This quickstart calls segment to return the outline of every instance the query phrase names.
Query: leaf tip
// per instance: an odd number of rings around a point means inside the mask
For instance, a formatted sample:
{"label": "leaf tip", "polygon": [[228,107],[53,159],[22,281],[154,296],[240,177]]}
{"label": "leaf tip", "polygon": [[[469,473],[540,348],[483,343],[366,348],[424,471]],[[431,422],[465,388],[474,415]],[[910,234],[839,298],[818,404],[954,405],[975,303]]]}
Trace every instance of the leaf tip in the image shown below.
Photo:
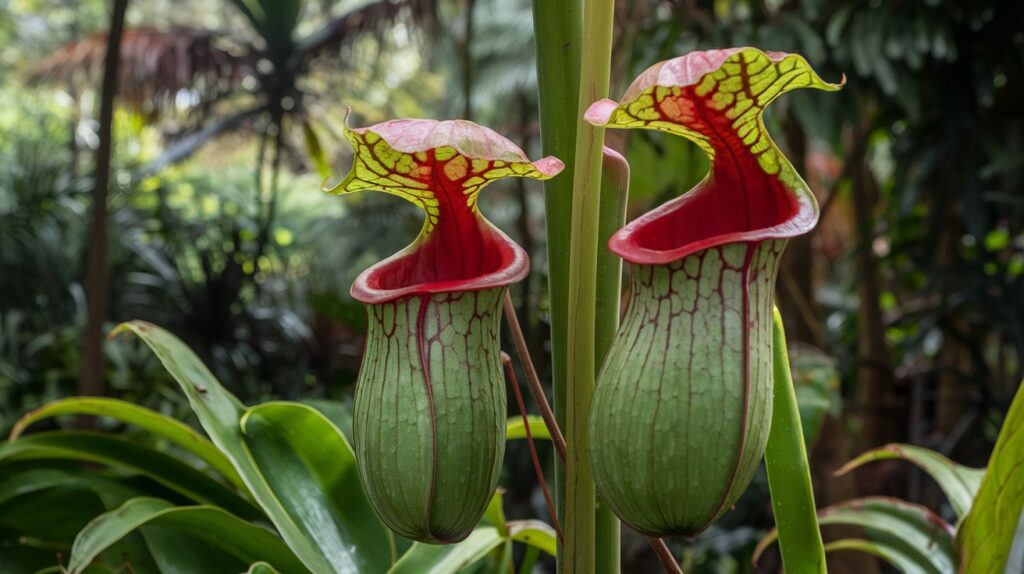
{"label": "leaf tip", "polygon": [[137,329],[141,328],[138,321],[129,321],[127,322],[123,322],[119,324],[110,331],[107,336],[107,340],[111,340],[121,335],[127,333],[137,332]]}

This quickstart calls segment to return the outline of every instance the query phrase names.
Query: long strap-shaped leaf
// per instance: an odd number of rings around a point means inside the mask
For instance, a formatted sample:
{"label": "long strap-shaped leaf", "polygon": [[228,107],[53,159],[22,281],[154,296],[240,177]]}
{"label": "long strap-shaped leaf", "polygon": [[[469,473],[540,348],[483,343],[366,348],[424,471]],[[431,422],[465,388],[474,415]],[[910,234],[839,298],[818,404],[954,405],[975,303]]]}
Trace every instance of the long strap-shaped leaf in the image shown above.
{"label": "long strap-shaped leaf", "polygon": [[773,319],[774,398],[772,423],[765,454],[772,504],[777,526],[783,562],[787,571],[810,574],[826,572],[825,554],[817,520],[809,467],[797,401],[791,374],[783,324],[779,311],[775,308]]}
{"label": "long strap-shaped leaf", "polygon": [[207,439],[187,425],[153,410],[121,400],[98,397],[73,397],[48,403],[27,413],[17,421],[10,434],[10,440],[15,441],[27,427],[41,420],[56,416],[77,414],[109,417],[124,423],[136,426],[163,438],[195,455],[234,484],[245,490],[244,484],[227,458]]}
{"label": "long strap-shaped leaf", "polygon": [[[954,571],[956,558],[952,527],[925,507],[889,497],[865,497],[834,505],[820,511],[818,515],[822,526],[837,525],[852,525],[864,528],[868,540],[855,543],[846,540],[843,544],[828,546],[830,550],[865,550],[874,555],[884,558],[893,557],[891,563],[906,574],[947,574]],[[774,530],[759,542],[754,554],[755,562],[767,547],[777,539],[778,531]]]}
{"label": "long strap-shaped leaf", "polygon": [[262,518],[262,512],[219,481],[163,452],[115,435],[88,431],[54,431],[31,435],[10,443],[0,445],[0,461],[11,460],[75,460],[104,464],[128,470],[148,477],[198,502],[218,505],[245,519]]}
{"label": "long strap-shaped leaf", "polygon": [[[521,417],[513,417],[508,419],[506,426],[506,440],[527,439],[526,425]],[[541,439],[550,440],[551,436],[550,432],[543,420],[539,415],[529,415],[528,418],[531,435],[533,439]]]}
{"label": "long strap-shaped leaf", "polygon": [[1015,537],[1024,509],[1024,391],[1019,389],[1007,415],[976,498],[958,533],[958,542],[961,552],[960,573],[975,574],[1017,574],[1024,572],[1024,563],[1010,564],[1010,555],[1015,543],[1020,543]]}
{"label": "long strap-shaped leaf", "polygon": [[[276,527],[287,544],[310,570],[316,573],[358,573],[375,571],[371,566],[373,559],[365,548],[343,537],[337,529],[318,518],[331,512],[317,505],[296,505],[296,497],[281,498],[278,490],[288,485],[272,482],[250,450],[243,435],[241,420],[246,411],[245,406],[226,390],[193,352],[177,338],[159,327],[143,322],[132,322],[120,325],[114,332],[130,331],[138,335],[154,352],[185,393],[202,426],[214,443],[227,455],[256,500]],[[351,449],[338,432],[329,440],[339,449],[339,456],[346,452],[351,457]],[[319,472],[327,469],[303,466],[292,469],[299,474],[314,473],[313,479],[320,480]],[[361,490],[347,493],[351,498],[364,496]]]}
{"label": "long strap-shaped leaf", "polygon": [[479,527],[460,543],[452,545],[436,545],[417,543],[394,565],[388,574],[453,574],[475,563],[506,541],[496,527]]}
{"label": "long strap-shaped leaf", "polygon": [[957,516],[962,518],[970,510],[973,500],[979,488],[985,470],[971,468],[957,464],[941,454],[924,448],[906,444],[889,444],[863,453],[847,463],[835,473],[840,475],[873,461],[892,459],[902,459],[913,463],[929,474],[938,484],[951,503]]}
{"label": "long strap-shaped leaf", "polygon": [[[102,515],[87,525],[76,537],[68,567],[71,574],[77,574],[83,571],[100,553],[138,528],[161,525],[179,529],[201,537],[235,556],[244,564],[263,559],[284,573],[305,572],[304,566],[287,547],[269,531],[246,522],[219,508],[210,506],[177,507],[164,500],[152,498],[134,498],[117,509]],[[188,556],[182,556],[181,560],[189,560]]]}
{"label": "long strap-shaped leaf", "polygon": [[883,541],[875,541],[860,539],[843,539],[832,542],[825,545],[826,552],[839,552],[843,551],[858,552],[871,555],[883,560],[904,574],[925,574],[931,571],[924,568],[911,556],[903,549]]}

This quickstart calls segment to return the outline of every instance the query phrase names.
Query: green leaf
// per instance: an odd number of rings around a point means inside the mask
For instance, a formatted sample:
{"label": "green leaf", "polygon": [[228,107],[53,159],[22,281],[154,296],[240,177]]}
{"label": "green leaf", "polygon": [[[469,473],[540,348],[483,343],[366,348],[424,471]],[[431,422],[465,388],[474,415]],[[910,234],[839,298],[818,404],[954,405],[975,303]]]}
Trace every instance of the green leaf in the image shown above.
{"label": "green leaf", "polygon": [[[777,526],[773,533],[779,537],[783,561],[788,571],[805,573],[826,572],[824,550],[817,520],[805,440],[790,367],[782,318],[777,308],[773,312],[773,360],[774,394],[771,424],[765,456],[772,506]],[[760,551],[754,557],[755,563]]]}
{"label": "green leaf", "polygon": [[451,545],[436,545],[417,543],[390,569],[389,574],[455,574],[485,558],[490,552],[499,546],[506,540],[495,527],[488,526],[476,528],[464,541]]}
{"label": "green leaf", "polygon": [[269,531],[246,522],[216,507],[206,506],[177,507],[166,501],[153,498],[135,498],[127,502],[119,508],[98,517],[84,528],[75,539],[68,568],[72,574],[80,573],[98,554],[130,533],[144,526],[167,526],[185,531],[209,541],[236,557],[244,564],[263,559],[284,572],[307,572],[302,564],[284,544]]}
{"label": "green leaf", "polygon": [[[327,557],[338,552],[336,548],[321,548],[316,540],[308,536],[309,525],[299,525],[330,515],[331,510],[319,506],[315,515],[296,515],[296,508],[286,504],[268,481],[247,445],[241,429],[241,419],[246,411],[245,406],[226,390],[192,351],[178,339],[164,330],[148,323],[137,321],[120,325],[114,332],[131,331],[138,335],[154,352],[185,393],[200,423],[211,439],[231,461],[253,495],[289,546],[309,569],[317,573],[344,572],[345,565],[362,563],[366,551],[352,543],[346,544],[344,551],[348,557],[343,563],[335,564]],[[305,469],[299,468],[295,472],[306,473]]]}
{"label": "green leaf", "polygon": [[186,424],[144,407],[120,400],[94,397],[74,397],[49,403],[26,414],[14,425],[10,437],[11,441],[17,439],[31,424],[50,417],[76,414],[103,416],[136,426],[163,438],[197,456],[212,468],[244,490],[244,485],[228,459],[208,440]]}
{"label": "green leaf", "polygon": [[[352,404],[348,401],[339,401],[324,399],[306,399],[301,403],[311,406],[322,414],[335,426],[340,430],[345,438],[347,443],[351,445],[352,439]],[[366,314],[361,303],[357,303],[360,307],[359,309],[361,316]]]}
{"label": "green leaf", "polygon": [[508,528],[511,539],[539,549],[555,557],[557,550],[557,540],[555,531],[551,526],[544,522],[537,520],[520,520],[507,522]]}
{"label": "green leaf", "polygon": [[320,140],[309,121],[303,121],[302,125],[307,154],[318,174],[321,178],[325,179],[330,176],[330,166],[320,142]]}
{"label": "green leaf", "polygon": [[265,562],[258,562],[251,565],[246,574],[280,574],[277,570]]}
{"label": "green leaf", "polygon": [[[82,481],[59,486],[49,486],[14,497],[0,507],[0,572],[8,573],[35,572],[42,568],[59,564],[60,560],[58,554],[66,557],[78,532],[92,520],[110,509],[106,504],[105,496],[98,494],[98,485],[87,485]],[[107,564],[115,567],[129,562],[139,572],[153,572],[158,571],[141,536],[136,534],[127,537],[108,549],[100,558]]]}
{"label": "green leaf", "polygon": [[81,478],[80,473],[73,469],[28,466],[23,468],[11,468],[11,465],[5,465],[0,476],[0,506],[13,498],[57,486],[78,484]]}
{"label": "green leaf", "polygon": [[960,571],[972,574],[998,574],[1021,571],[1021,565],[1008,564],[1017,528],[1024,510],[1024,393],[1019,389],[1007,415],[985,474],[971,510],[963,522],[958,535],[958,543],[961,550]]}
{"label": "green leaf", "polygon": [[268,44],[268,49],[275,56],[283,58],[289,56],[293,48],[293,34],[298,23],[304,4],[303,0],[232,0],[233,4],[245,15],[254,29]]}
{"label": "green leaf", "polygon": [[792,372],[805,443],[810,449],[819,434],[828,412],[836,408],[840,399],[838,372],[833,359],[815,349],[804,347],[798,347],[791,352]]}
{"label": "green leaf", "polygon": [[878,557],[898,569],[904,574],[913,574],[931,572],[931,570],[915,561],[916,559],[908,555],[901,549],[882,542],[859,539],[843,539],[825,544],[825,552],[852,551],[860,552]]}
{"label": "green leaf", "polygon": [[77,460],[105,464],[129,470],[147,477],[198,502],[215,504],[248,520],[263,516],[258,509],[224,485],[189,465],[182,462],[167,454],[115,435],[89,431],[54,431],[27,436],[11,443],[0,445],[0,460]]}
{"label": "green leaf", "polygon": [[257,467],[290,515],[300,517],[309,516],[317,519],[297,521],[297,525],[338,571],[384,572],[394,561],[391,535],[374,513],[359,480],[354,453],[342,434],[326,417],[312,407],[295,403],[273,402],[250,408],[242,418],[241,424],[246,444]]}
{"label": "green leaf", "polygon": [[[526,439],[526,426],[521,417],[512,417],[507,420],[506,427],[506,440]],[[551,436],[549,430],[541,417],[537,415],[529,415],[528,417],[530,430],[533,438],[550,440]]]}
{"label": "green leaf", "polygon": [[[913,564],[914,568],[903,571],[913,573],[944,574],[956,571],[956,553],[951,526],[925,507],[889,497],[867,497],[856,499],[826,508],[818,512],[821,526],[840,525],[850,525],[862,527],[865,531],[869,542],[891,550],[898,560],[894,565]],[[754,554],[755,562],[767,547],[777,539],[777,531],[773,530],[759,542]]]}
{"label": "green leaf", "polygon": [[879,460],[900,459],[914,463],[930,475],[939,485],[951,503],[957,516],[962,518],[969,510],[980,485],[985,470],[966,467],[955,463],[943,455],[927,449],[906,444],[890,444],[866,452],[851,460],[835,473],[841,475],[870,462]]}
{"label": "green leaf", "polygon": [[503,503],[504,489],[497,488],[485,511],[480,523],[478,526],[494,526],[498,531],[501,536],[505,537],[509,536],[508,525],[504,512]]}

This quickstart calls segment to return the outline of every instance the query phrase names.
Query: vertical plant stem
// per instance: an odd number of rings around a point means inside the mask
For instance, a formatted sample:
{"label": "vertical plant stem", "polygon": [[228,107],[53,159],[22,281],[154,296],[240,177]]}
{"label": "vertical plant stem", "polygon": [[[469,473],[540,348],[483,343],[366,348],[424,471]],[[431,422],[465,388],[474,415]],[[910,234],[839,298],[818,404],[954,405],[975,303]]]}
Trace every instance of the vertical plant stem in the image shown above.
{"label": "vertical plant stem", "polygon": [[[569,265],[568,333],[566,339],[566,412],[564,428],[567,445],[564,522],[565,546],[561,562],[564,572],[589,574],[596,571],[596,498],[587,445],[587,428],[596,374],[595,338],[596,332],[596,295],[601,181],[604,129],[593,126],[577,114],[577,125]],[[588,56],[581,61],[578,111],[608,95],[614,4],[614,0],[586,0],[583,13],[582,52]]]}
{"label": "vertical plant stem", "polygon": [[806,448],[790,368],[784,328],[781,315],[776,307],[773,318],[773,354],[774,388],[773,416],[765,457],[772,503],[784,567],[787,572],[814,573],[827,573],[825,555],[817,518]]}
{"label": "vertical plant stem", "polygon": [[[569,284],[568,280],[573,178],[578,108],[581,23],[580,0],[533,0],[533,12],[543,154],[558,156],[567,165],[560,176],[544,182],[547,244],[550,321],[552,399],[557,422],[564,425],[566,408],[566,345]],[[563,463],[555,458],[555,501],[559,516],[563,517],[565,480]]]}
{"label": "vertical plant stem", "polygon": [[464,28],[461,43],[462,75],[463,107],[462,119],[472,120],[473,63],[472,58],[472,48],[476,0],[466,0],[464,7]]}
{"label": "vertical plant stem", "polygon": [[[622,259],[607,248],[608,239],[624,224],[629,190],[629,165],[624,156],[605,146],[603,153],[603,167],[601,183],[598,238],[595,339],[595,355],[599,365],[603,362],[619,324],[621,293]],[[610,508],[599,499],[597,503],[596,518],[597,569],[598,574],[617,574],[620,568],[620,540],[621,528],[619,519]]]}

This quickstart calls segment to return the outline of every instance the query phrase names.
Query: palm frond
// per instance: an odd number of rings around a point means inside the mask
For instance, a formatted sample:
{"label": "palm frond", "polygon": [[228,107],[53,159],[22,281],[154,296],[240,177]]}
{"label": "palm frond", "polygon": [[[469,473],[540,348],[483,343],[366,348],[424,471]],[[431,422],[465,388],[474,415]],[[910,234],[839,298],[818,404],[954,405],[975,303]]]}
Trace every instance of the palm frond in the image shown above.
{"label": "palm frond", "polygon": [[299,41],[293,56],[293,63],[299,65],[317,57],[339,49],[365,33],[379,33],[389,26],[404,18],[423,27],[429,27],[436,17],[436,0],[381,0],[368,3],[332,19],[320,29]]}
{"label": "palm frond", "polygon": [[[201,109],[234,91],[253,68],[250,59],[211,32],[185,27],[177,27],[164,30],[148,27],[126,28],[122,38],[118,96],[121,104],[150,117],[159,116],[169,112],[183,112]],[[29,74],[30,82],[69,85],[80,91],[96,84],[102,71],[106,48],[106,33],[103,32],[66,45],[34,67]]]}

